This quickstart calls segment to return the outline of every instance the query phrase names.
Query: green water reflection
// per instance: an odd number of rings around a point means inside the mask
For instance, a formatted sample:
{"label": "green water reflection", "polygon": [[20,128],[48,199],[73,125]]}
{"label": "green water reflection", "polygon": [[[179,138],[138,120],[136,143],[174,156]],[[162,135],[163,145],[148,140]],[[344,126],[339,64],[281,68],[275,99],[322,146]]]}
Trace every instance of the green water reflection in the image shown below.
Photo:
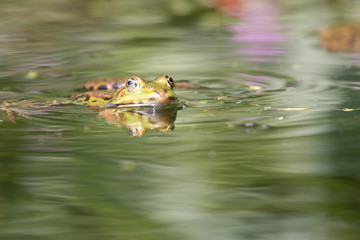
{"label": "green water reflection", "polygon": [[[99,77],[138,75],[146,77],[169,73],[177,82],[192,84],[191,88],[176,89],[176,94],[186,105],[176,113],[176,121],[170,124],[173,132],[148,131],[140,138],[129,137],[128,129],[121,127],[90,109],[74,105],[58,105],[17,120],[15,124],[1,115],[0,134],[0,239],[301,239],[359,239],[359,184],[359,68],[360,58],[358,54],[330,53],[320,48],[314,33],[319,27],[341,21],[358,21],[359,3],[343,1],[319,1],[315,3],[288,1],[239,1],[235,12],[229,14],[225,8],[212,6],[209,1],[153,1],[19,1],[0,2],[0,101],[12,99],[28,99],[40,101],[68,98],[88,80]],[[37,76],[28,76],[29,72],[36,72]]]}

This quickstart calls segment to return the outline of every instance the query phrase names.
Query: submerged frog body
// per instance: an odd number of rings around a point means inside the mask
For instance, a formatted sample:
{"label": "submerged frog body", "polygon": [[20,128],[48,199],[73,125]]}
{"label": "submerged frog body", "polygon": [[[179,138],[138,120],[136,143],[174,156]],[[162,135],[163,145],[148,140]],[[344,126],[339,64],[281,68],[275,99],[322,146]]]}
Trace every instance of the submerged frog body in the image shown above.
{"label": "submerged frog body", "polygon": [[148,106],[153,107],[174,105],[178,105],[179,101],[173,90],[174,86],[174,82],[172,78],[161,74],[152,81],[146,81],[139,77],[133,76],[126,80],[122,79],[107,79],[88,82],[85,86],[87,89],[102,90],[107,90],[115,88],[119,88],[114,95],[106,92],[94,92],[94,91],[82,93],[77,95],[72,98],[73,103],[85,105],[91,107],[115,108],[132,107],[146,107]]}

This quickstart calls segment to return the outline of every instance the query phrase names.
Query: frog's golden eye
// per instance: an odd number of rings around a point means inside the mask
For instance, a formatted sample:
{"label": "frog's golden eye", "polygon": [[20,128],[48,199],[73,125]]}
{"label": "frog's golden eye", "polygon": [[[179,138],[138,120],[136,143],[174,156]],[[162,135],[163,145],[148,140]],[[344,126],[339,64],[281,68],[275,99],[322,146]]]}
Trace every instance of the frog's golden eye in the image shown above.
{"label": "frog's golden eye", "polygon": [[135,81],[131,79],[127,81],[127,86],[130,86],[135,84]]}
{"label": "frog's golden eye", "polygon": [[126,88],[128,91],[132,91],[136,89],[139,85],[139,79],[136,77],[131,77],[131,79],[130,77],[126,83]]}
{"label": "frog's golden eye", "polygon": [[165,76],[166,80],[166,84],[171,88],[175,88],[173,87],[175,86],[173,78],[168,76],[168,75]]}

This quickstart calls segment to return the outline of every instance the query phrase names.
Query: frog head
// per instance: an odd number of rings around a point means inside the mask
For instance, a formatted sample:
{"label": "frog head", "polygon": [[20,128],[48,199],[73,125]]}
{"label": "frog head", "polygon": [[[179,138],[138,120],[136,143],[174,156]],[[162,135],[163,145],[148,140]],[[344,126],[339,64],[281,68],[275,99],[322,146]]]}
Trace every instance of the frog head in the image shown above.
{"label": "frog head", "polygon": [[147,106],[160,106],[172,104],[178,104],[179,101],[175,94],[173,90],[174,86],[174,82],[172,78],[164,75],[161,75],[157,77],[156,76],[155,80],[148,82],[144,81],[142,78],[135,76],[129,78],[126,83],[125,86],[117,90],[117,91],[109,102],[108,106],[116,107]]}

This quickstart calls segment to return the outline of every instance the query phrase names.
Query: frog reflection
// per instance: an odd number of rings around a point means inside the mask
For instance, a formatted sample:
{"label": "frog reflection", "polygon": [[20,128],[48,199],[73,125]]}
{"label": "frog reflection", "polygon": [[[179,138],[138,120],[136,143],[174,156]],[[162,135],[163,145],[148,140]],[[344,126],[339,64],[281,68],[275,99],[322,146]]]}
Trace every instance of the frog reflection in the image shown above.
{"label": "frog reflection", "polygon": [[105,110],[100,112],[98,116],[103,119],[110,123],[115,124],[120,127],[122,126],[127,128],[129,130],[129,134],[134,137],[142,137],[147,130],[156,130],[160,132],[168,132],[172,131],[175,127],[174,123],[176,119],[177,113],[177,109],[168,109],[150,108],[148,109],[124,109],[119,111]]}

